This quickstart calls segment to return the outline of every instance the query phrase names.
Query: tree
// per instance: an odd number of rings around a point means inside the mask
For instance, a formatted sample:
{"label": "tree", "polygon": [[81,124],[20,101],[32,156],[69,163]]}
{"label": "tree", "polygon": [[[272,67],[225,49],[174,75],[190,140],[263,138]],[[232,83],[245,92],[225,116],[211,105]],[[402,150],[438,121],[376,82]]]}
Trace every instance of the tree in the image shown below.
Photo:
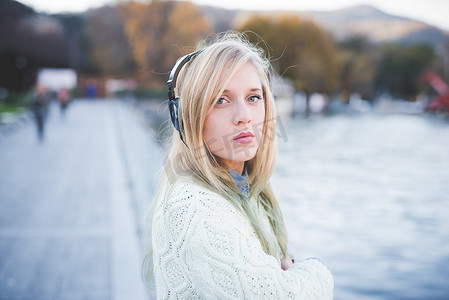
{"label": "tree", "polygon": [[89,42],[90,61],[92,66],[102,75],[117,76],[121,77],[131,75],[134,70],[134,64],[131,50],[127,39],[124,32],[123,24],[116,7],[106,6],[97,9],[88,11],[86,17],[87,34]]}
{"label": "tree", "polygon": [[352,93],[358,93],[365,99],[372,99],[374,96],[374,83],[376,72],[375,65],[377,57],[376,47],[370,43],[366,37],[354,37],[339,43],[338,47],[340,68],[341,93],[344,100],[347,101]]}
{"label": "tree", "polygon": [[290,79],[293,83],[296,89],[303,91],[306,95],[307,101],[312,93],[329,93],[333,92],[338,82],[338,65],[336,57],[336,52],[333,41],[330,36],[312,21],[302,20],[297,15],[283,15],[275,17],[256,16],[249,19],[239,30],[243,32],[250,31],[254,32],[262,38],[265,43],[263,43],[251,34],[250,39],[253,43],[257,43],[266,51],[267,55],[271,58],[273,66],[278,73]]}
{"label": "tree", "polygon": [[88,41],[85,26],[85,19],[84,14],[66,14],[62,14],[52,15],[52,17],[59,21],[62,25],[64,29],[64,36],[66,40],[67,67],[77,70],[75,71],[89,72],[91,68],[89,64],[89,54]]}
{"label": "tree", "polygon": [[409,46],[394,44],[387,44],[382,47],[381,59],[378,67],[376,85],[379,90],[389,92],[395,96],[411,100],[416,96],[419,91],[419,80],[424,71],[430,68],[435,57],[433,50],[427,45],[415,45]]}
{"label": "tree", "polygon": [[197,42],[203,38],[210,30],[210,26],[205,17],[201,15],[193,4],[189,2],[183,2],[154,0],[149,3],[133,2],[119,4],[119,7],[124,24],[125,33],[129,42],[137,68],[137,77],[147,85],[155,87],[159,86],[167,80],[167,75],[178,57],[195,49]]}
{"label": "tree", "polygon": [[2,0],[0,6],[0,86],[12,91],[25,91],[31,88],[35,84],[38,69],[45,67],[63,67],[67,65],[67,42],[64,35],[64,28],[59,22],[50,16],[39,14],[27,6],[16,1],[8,0]]}

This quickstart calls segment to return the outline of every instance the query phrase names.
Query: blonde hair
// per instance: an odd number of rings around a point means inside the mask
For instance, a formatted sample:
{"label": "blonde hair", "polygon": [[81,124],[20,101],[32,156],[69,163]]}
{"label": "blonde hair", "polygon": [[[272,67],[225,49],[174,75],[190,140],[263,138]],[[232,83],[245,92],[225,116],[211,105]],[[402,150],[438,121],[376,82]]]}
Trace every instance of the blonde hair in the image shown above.
{"label": "blonde hair", "polygon": [[[268,181],[274,168],[277,151],[277,145],[275,139],[276,114],[274,101],[269,81],[270,62],[263,55],[263,51],[246,41],[242,34],[232,33],[227,33],[218,37],[216,41],[206,47],[186,64],[180,72],[177,81],[177,94],[180,98],[180,108],[179,112],[180,128],[185,144],[181,140],[178,132],[174,130],[171,140],[171,148],[163,168],[161,184],[152,206],[166,200],[168,193],[175,182],[180,178],[186,177],[224,197],[246,216],[252,225],[263,248],[266,253],[278,258],[281,253],[287,255],[287,235],[283,220],[278,203]],[[262,134],[259,148],[253,158],[245,163],[248,175],[246,180],[250,186],[250,199],[246,198],[239,191],[227,167],[220,163],[220,159],[212,154],[203,139],[203,131],[206,117],[234,74],[247,63],[251,63],[258,73],[262,84],[263,96],[265,107],[265,120],[262,126]],[[150,244],[149,250],[144,260],[142,271],[147,281],[151,281],[152,273],[152,249]],[[272,231],[267,230],[263,225],[263,219],[258,209],[263,209],[268,217]],[[251,204],[249,199],[257,200],[257,206]]]}

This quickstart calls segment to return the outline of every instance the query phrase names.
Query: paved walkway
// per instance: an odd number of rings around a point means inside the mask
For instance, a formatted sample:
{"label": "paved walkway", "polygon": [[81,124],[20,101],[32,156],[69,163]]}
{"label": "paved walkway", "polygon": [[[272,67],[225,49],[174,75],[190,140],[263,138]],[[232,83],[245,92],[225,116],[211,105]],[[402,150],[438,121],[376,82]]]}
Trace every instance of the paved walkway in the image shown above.
{"label": "paved walkway", "polygon": [[160,165],[160,151],[136,117],[121,103],[111,100],[86,101],[81,100],[73,102],[64,119],[56,107],[51,108],[43,142],[39,141],[32,121],[11,133],[0,136],[0,299],[149,299],[148,294],[140,278],[140,265],[143,251],[139,236],[142,226],[143,209],[148,202],[154,189],[154,173]]}

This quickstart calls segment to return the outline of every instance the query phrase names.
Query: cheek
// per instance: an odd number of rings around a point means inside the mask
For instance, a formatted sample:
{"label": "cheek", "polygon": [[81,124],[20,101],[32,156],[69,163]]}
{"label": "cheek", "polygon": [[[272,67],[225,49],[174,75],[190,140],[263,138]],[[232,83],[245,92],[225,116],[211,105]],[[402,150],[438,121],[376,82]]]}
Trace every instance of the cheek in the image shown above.
{"label": "cheek", "polygon": [[264,124],[266,122],[265,117],[265,107],[264,105],[260,105],[252,112],[253,124],[253,129],[255,134],[257,138],[257,142],[258,144],[262,141],[261,140]]}
{"label": "cheek", "polygon": [[261,128],[265,120],[265,107],[263,103],[262,104],[254,108],[253,112],[252,113],[253,124]]}
{"label": "cheek", "polygon": [[219,137],[222,135],[221,128],[219,125],[219,119],[216,115],[212,114],[209,114],[206,118],[204,125],[203,134],[204,141],[210,150],[214,153],[214,149],[217,147],[221,140]]}
{"label": "cheek", "polygon": [[203,131],[203,137],[206,143],[207,145],[208,143],[208,142],[211,138],[213,135],[213,130],[211,122],[209,116],[207,116],[205,121]]}
{"label": "cheek", "polygon": [[265,106],[263,103],[259,109],[257,116],[258,116],[260,122],[264,122],[265,120]]}

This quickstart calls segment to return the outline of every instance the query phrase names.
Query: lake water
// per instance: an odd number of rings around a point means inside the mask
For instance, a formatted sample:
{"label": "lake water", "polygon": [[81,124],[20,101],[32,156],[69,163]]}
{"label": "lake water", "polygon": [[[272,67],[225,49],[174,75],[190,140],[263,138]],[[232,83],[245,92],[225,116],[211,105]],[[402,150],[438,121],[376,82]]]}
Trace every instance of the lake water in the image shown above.
{"label": "lake water", "polygon": [[289,234],[289,248],[298,261],[309,257],[318,257],[326,261],[335,278],[335,299],[449,299],[449,122],[429,116],[385,115],[369,115],[345,115],[304,119],[281,120],[286,132],[281,137],[277,167],[271,181],[280,202]]}

